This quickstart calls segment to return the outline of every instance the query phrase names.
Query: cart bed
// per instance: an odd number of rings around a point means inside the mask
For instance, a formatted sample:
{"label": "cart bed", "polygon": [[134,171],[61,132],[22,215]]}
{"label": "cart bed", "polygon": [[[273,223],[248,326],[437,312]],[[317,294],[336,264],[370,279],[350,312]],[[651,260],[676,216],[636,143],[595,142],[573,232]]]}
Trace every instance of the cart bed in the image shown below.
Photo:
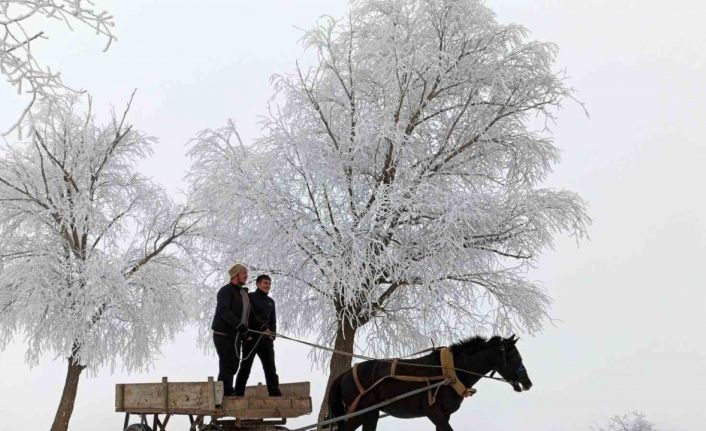
{"label": "cart bed", "polygon": [[223,382],[215,381],[211,377],[205,382],[169,382],[164,377],[161,383],[146,383],[116,384],[115,411],[136,414],[154,414],[210,416],[215,418],[230,417],[241,419],[292,418],[311,413],[312,407],[309,382],[284,383],[280,385],[282,397],[269,397],[265,385],[248,386],[244,397],[223,397]]}

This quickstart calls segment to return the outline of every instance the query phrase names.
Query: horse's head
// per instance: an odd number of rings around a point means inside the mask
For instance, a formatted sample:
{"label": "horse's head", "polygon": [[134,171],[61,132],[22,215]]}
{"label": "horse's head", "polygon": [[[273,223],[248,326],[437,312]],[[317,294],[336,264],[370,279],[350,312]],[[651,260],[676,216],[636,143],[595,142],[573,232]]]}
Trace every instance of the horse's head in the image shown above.
{"label": "horse's head", "polygon": [[526,369],[523,363],[522,358],[516,346],[518,339],[514,335],[506,339],[501,339],[497,346],[497,351],[494,357],[494,370],[498,372],[503,378],[511,383],[515,391],[520,392],[528,390],[532,387],[532,383],[529,377]]}

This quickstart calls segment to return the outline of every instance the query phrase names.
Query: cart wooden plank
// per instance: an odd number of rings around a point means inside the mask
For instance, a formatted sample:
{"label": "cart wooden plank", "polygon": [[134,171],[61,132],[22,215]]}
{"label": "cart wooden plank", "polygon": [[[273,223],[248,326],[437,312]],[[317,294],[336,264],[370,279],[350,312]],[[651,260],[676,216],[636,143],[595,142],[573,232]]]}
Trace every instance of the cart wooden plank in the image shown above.
{"label": "cart wooden plank", "polygon": [[232,417],[243,419],[292,418],[312,413],[309,382],[284,383],[280,385],[282,397],[268,397],[266,385],[248,386],[244,397],[223,397],[223,384],[210,378],[205,382],[168,382],[164,377],[160,383],[116,384],[115,411],[139,414],[176,414],[209,415],[215,417]]}
{"label": "cart wooden plank", "polygon": [[[310,382],[293,382],[291,383],[284,383],[279,386],[280,391],[284,397],[310,397]],[[268,393],[266,385],[258,384],[258,385],[246,387],[245,396],[248,397],[252,396],[263,397],[267,397]]]}
{"label": "cart wooden plank", "polygon": [[225,397],[223,402],[222,415],[244,419],[286,418],[296,417],[308,414],[312,412],[312,405],[310,397],[296,397],[283,395],[282,397],[260,397],[256,396],[234,397]]}
{"label": "cart wooden plank", "polygon": [[204,411],[209,412],[214,409],[215,404],[221,404],[223,399],[223,382],[213,382],[210,386],[208,382],[168,382],[164,381],[159,383],[146,383],[120,384],[116,385],[116,412],[131,412],[158,411],[166,413],[176,409],[183,410]]}
{"label": "cart wooden plank", "polygon": [[266,385],[248,386],[243,397],[227,397],[223,398],[222,412],[223,416],[230,416],[245,419],[288,418],[296,417],[312,413],[312,404],[310,396],[310,382],[296,382],[292,383],[280,384],[281,397],[269,397]]}

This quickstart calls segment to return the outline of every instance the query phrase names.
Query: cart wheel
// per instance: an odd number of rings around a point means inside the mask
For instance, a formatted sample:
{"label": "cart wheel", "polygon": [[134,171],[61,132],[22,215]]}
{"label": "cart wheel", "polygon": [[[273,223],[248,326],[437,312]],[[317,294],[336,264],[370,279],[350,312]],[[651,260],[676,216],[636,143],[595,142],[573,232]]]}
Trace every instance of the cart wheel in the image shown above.
{"label": "cart wheel", "polygon": [[148,426],[143,424],[135,423],[137,424],[132,424],[127,427],[124,431],[152,431],[151,427]]}

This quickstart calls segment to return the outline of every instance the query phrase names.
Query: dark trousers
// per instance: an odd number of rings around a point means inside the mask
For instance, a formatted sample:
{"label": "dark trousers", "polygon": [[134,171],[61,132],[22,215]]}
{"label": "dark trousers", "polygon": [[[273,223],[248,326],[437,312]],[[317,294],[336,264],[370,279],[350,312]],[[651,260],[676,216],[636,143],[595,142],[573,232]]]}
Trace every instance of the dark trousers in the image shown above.
{"label": "dark trousers", "polygon": [[[217,380],[223,382],[224,388],[224,396],[229,396],[233,394],[233,379],[238,370],[239,359],[237,355],[240,354],[236,350],[236,340],[225,335],[214,334],[213,337],[219,360],[219,371]],[[238,350],[239,352],[241,344],[238,337]]]}
{"label": "dark trousers", "polygon": [[280,396],[279,383],[279,379],[276,372],[275,359],[273,344],[273,340],[264,335],[260,337],[254,337],[250,340],[244,342],[242,351],[243,357],[237,377],[235,388],[235,395],[244,396],[245,389],[250,373],[255,356],[259,357],[262,364],[268,390],[269,396]]}

